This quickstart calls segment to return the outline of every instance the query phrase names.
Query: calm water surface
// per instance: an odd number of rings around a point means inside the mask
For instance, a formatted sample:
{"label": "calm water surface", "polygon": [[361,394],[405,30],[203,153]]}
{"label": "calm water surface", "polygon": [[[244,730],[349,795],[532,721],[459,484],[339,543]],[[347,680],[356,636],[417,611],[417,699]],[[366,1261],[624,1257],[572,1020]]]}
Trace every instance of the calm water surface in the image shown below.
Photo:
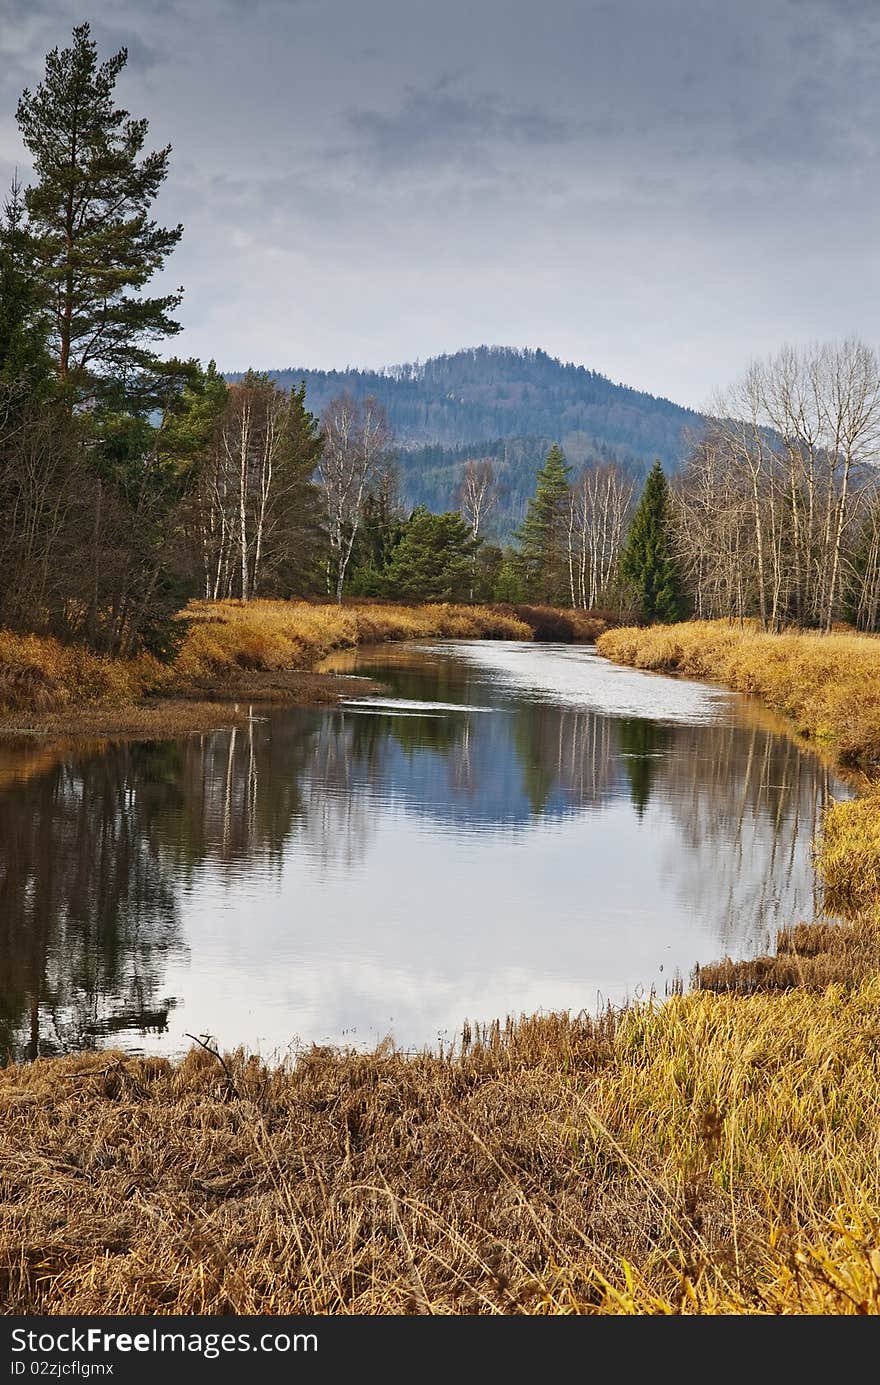
{"label": "calm water surface", "polygon": [[453,1038],[464,1021],[553,1008],[579,1009],[664,989],[698,963],[767,949],[778,927],[819,912],[809,850],[824,803],[849,792],[818,759],[801,753],[758,708],[722,690],[612,666],[584,647],[460,642],[362,650],[332,666],[381,679],[389,696],[332,709],[255,709],[250,727],[155,744],[0,746],[0,1058],[108,1045],[173,1055],[189,1047],[187,1032],[277,1055],[310,1041],[368,1044],[387,1034],[409,1047]]}

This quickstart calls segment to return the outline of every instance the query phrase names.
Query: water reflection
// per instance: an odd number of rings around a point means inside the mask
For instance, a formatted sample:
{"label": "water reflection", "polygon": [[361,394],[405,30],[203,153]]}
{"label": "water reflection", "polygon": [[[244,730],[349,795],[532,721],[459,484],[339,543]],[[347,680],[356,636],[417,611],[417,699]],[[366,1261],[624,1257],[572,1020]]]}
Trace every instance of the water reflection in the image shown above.
{"label": "water reflection", "polygon": [[177,796],[175,747],[131,745],[104,754],[87,750],[47,765],[45,753],[35,771],[25,775],[7,751],[0,772],[0,1056],[30,1057],[97,1046],[116,1034],[166,1032],[174,999],[160,995],[163,966],[169,950],[182,947],[175,878],[160,850],[153,825],[169,799]]}
{"label": "water reflection", "polygon": [[429,1042],[464,1019],[539,1007],[592,1005],[598,992],[615,999],[724,952],[742,956],[767,946],[777,926],[816,913],[809,847],[828,793],[846,793],[825,768],[732,698],[636,673],[613,685],[617,717],[595,709],[608,667],[581,651],[464,646],[360,653],[348,663],[387,682],[397,697],[472,706],[474,711],[353,706],[330,711],[273,709],[256,714],[249,727],[164,744],[4,749],[0,765],[0,1054],[26,1056],[108,1044],[173,1052],[186,1046],[184,1032],[213,1032],[223,1043],[282,1048],[293,1038],[370,1040],[389,1030],[408,1045]]}

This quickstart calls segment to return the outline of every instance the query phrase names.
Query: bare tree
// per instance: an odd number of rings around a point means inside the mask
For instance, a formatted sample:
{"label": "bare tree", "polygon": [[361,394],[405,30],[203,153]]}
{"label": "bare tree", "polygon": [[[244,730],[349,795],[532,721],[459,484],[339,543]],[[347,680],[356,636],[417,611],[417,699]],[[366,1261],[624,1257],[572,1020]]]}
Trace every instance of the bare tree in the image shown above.
{"label": "bare tree", "polygon": [[779,602],[779,592],[775,588],[771,593],[768,581],[768,498],[772,494],[773,472],[772,442],[767,429],[762,400],[763,385],[761,367],[754,363],[732,389],[718,400],[714,427],[718,440],[726,450],[730,464],[736,468],[744,480],[750,500],[751,535],[757,568],[757,599],[762,626],[775,628]]}
{"label": "bare tree", "polygon": [[346,574],[362,515],[365,496],[372,476],[386,463],[391,444],[391,435],[385,412],[372,395],[361,402],[345,392],[329,402],[321,417],[322,448],[318,466],[318,476],[324,500],[330,552],[327,567],[327,590],[332,591],[334,582],[336,600],[341,604]]}
{"label": "bare tree", "polygon": [[590,609],[609,596],[613,587],[634,493],[634,482],[612,463],[583,470],[572,489],[569,520],[569,567],[572,605]]}
{"label": "bare tree", "polygon": [[302,390],[283,391],[264,375],[249,372],[239,384],[231,386],[217,433],[198,480],[195,499],[196,526],[203,568],[203,591],[208,600],[238,594],[245,602],[262,592],[268,566],[273,571],[285,557],[285,548],[293,539],[297,517],[290,510],[307,502],[308,478],[317,457],[317,440],[311,418],[304,409]]}
{"label": "bare tree", "polygon": [[860,341],[848,340],[838,347],[826,348],[823,354],[825,446],[828,456],[834,460],[829,479],[829,489],[834,495],[833,517],[829,537],[831,557],[824,625],[829,631],[834,618],[841,572],[843,538],[848,519],[850,490],[854,469],[861,464],[878,462],[880,449],[880,370],[875,352]]}
{"label": "bare tree", "polygon": [[477,545],[480,541],[483,524],[497,503],[499,495],[491,458],[468,459],[465,464],[463,477],[458,490],[459,509],[470,529],[474,547],[472,555],[472,571],[473,577],[470,590],[470,599],[474,598],[477,558]]}
{"label": "bare tree", "polygon": [[465,464],[463,477],[458,490],[459,508],[471,531],[472,540],[477,541],[484,523],[498,502],[498,493],[492,461],[488,458],[478,459],[468,459]]}
{"label": "bare tree", "polygon": [[754,546],[752,539],[752,504],[747,480],[733,464],[724,436],[709,428],[704,436],[694,440],[687,466],[672,490],[676,557],[697,618],[745,617],[755,591]]}
{"label": "bare tree", "polygon": [[697,611],[741,614],[757,610],[765,628],[777,629],[788,620],[829,630],[847,603],[867,611],[871,600],[852,592],[861,580],[870,582],[870,540],[864,564],[859,568],[853,550],[860,537],[859,517],[870,513],[880,459],[880,370],[875,352],[857,340],[798,349],[786,347],[767,361],[753,363],[738,384],[718,401],[712,426],[695,448],[677,496],[680,555],[694,585]]}
{"label": "bare tree", "polygon": [[847,555],[845,579],[851,595],[850,607],[853,620],[860,630],[877,630],[880,626],[880,488],[872,477],[873,483],[863,488],[860,498],[860,522],[855,534],[851,552]]}
{"label": "bare tree", "polygon": [[31,406],[24,384],[0,384],[0,522],[3,526],[0,547],[0,620],[14,626],[34,629],[63,628],[65,607],[75,605],[70,593],[81,594],[85,581],[84,538],[90,519],[94,483],[86,467],[75,424],[62,410],[42,411]]}

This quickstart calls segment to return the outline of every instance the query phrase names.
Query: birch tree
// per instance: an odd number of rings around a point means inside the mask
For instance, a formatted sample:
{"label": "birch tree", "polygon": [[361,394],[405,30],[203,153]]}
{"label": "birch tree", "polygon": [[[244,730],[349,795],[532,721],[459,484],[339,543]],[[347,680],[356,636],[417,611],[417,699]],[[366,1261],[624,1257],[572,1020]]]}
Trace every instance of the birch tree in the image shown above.
{"label": "birch tree", "polygon": [[231,386],[214,442],[197,484],[196,525],[202,562],[203,591],[208,600],[236,595],[245,602],[259,596],[284,567],[297,567],[295,549],[317,538],[317,496],[312,494],[310,475],[316,463],[319,445],[315,421],[305,410],[303,388],[289,392],[281,390],[266,376],[249,371],[240,384]]}
{"label": "birch tree", "polygon": [[481,529],[498,500],[498,493],[492,461],[488,457],[480,460],[470,459],[465,463],[464,473],[459,489],[459,506],[461,513],[470,529],[472,539],[477,542],[481,536]]}
{"label": "birch tree", "polygon": [[616,581],[618,565],[634,495],[634,482],[612,463],[586,469],[581,473],[572,489],[570,503],[569,541],[572,593],[572,604],[588,610],[609,598]]}
{"label": "birch tree", "polygon": [[764,628],[777,629],[788,621],[827,630],[848,610],[861,622],[870,621],[873,562],[870,536],[880,460],[880,370],[875,351],[852,338],[842,343],[783,349],[766,361],[753,363],[739,383],[717,402],[715,419],[692,453],[676,498],[680,555],[695,590],[695,608],[708,614],[759,614]]}
{"label": "birch tree", "polygon": [[391,435],[385,412],[372,395],[361,402],[345,392],[329,402],[321,417],[321,450],[317,471],[323,498],[329,547],[327,567],[327,591],[334,592],[337,602],[341,604],[346,575],[363,512],[364,501],[371,479],[387,461],[391,443]]}
{"label": "birch tree", "polygon": [[476,580],[477,547],[481,538],[481,530],[486,520],[498,501],[498,491],[491,459],[467,459],[458,495],[460,511],[469,528],[473,544],[472,561],[472,579],[469,599],[473,600]]}

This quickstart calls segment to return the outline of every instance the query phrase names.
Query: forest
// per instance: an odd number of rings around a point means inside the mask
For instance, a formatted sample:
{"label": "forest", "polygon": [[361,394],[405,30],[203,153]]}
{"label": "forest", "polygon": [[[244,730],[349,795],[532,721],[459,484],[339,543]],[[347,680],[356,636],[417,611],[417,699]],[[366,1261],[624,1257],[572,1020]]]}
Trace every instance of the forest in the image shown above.
{"label": "forest", "polygon": [[[184,228],[159,226],[151,210],[170,168],[170,148],[149,151],[147,121],[116,106],[115,84],[126,63],[125,49],[102,62],[88,25],[81,25],[70,48],[49,53],[43,82],[21,95],[16,118],[34,170],[31,184],[11,186],[0,226],[0,621],[9,630],[46,634],[112,654],[172,657],[182,630],[175,617],[188,600],[380,597],[419,601],[540,602],[650,621],[695,616],[757,617],[768,630],[792,623],[826,630],[841,619],[872,631],[880,619],[880,372],[875,351],[857,340],[782,351],[749,369],[707,419],[544,354],[485,347],[383,372],[247,372],[226,378],[214,364],[170,355],[183,290],[151,298],[147,287],[177,246]],[[467,441],[478,434],[497,439],[481,449]],[[421,486],[431,503],[411,501]]]}
{"label": "forest", "polygon": [[375,371],[352,369],[329,371],[290,367],[269,372],[279,385],[290,388],[304,381],[309,406],[319,412],[333,396],[345,390],[357,396],[374,395],[385,409],[401,445],[407,449],[433,443],[449,448],[478,445],[499,438],[561,438],[581,432],[589,439],[629,451],[633,456],[674,461],[680,456],[683,430],[697,426],[701,416],[670,401],[615,383],[594,369],[561,361],[540,349],[519,349],[484,345],[414,363],[391,366]]}

